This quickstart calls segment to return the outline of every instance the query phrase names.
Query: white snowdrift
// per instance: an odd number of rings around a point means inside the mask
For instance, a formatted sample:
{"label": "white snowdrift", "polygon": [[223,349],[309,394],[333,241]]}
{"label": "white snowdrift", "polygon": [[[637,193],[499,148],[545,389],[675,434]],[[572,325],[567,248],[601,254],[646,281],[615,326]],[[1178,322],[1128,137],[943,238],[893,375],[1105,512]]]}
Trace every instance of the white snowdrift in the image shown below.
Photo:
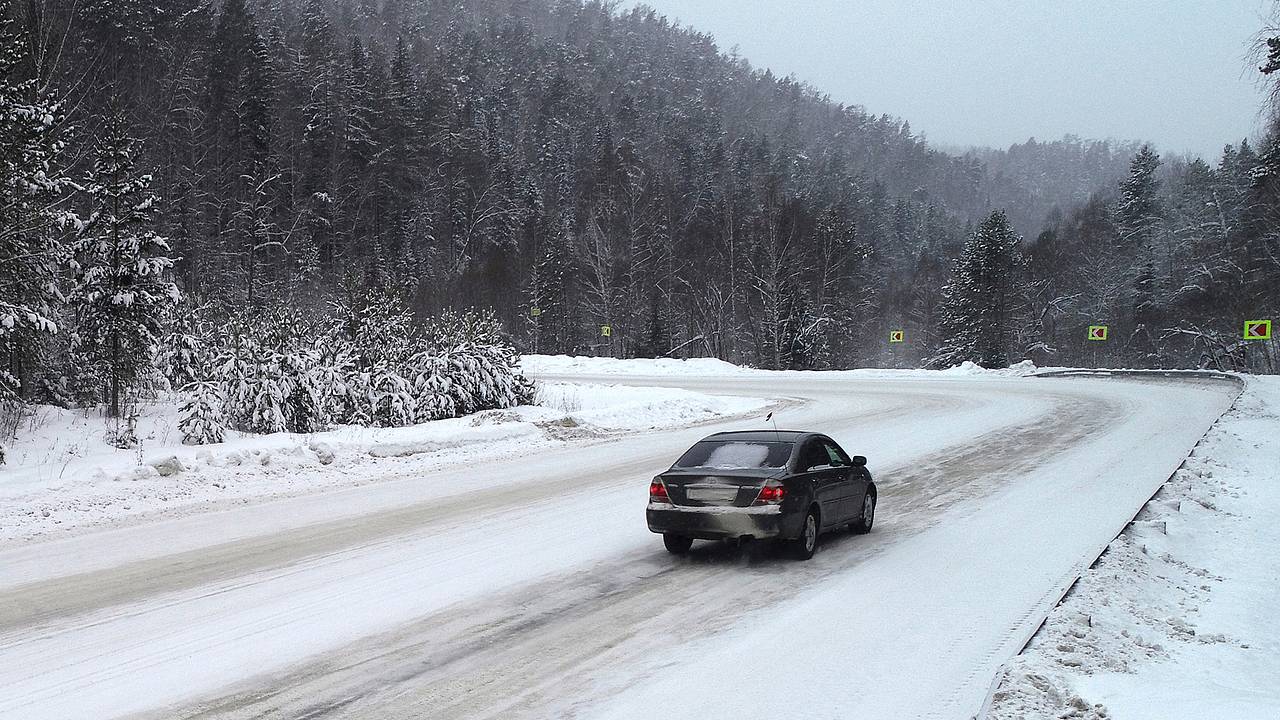
{"label": "white snowdrift", "polygon": [[176,428],[176,404],[171,398],[142,406],[138,426],[139,448],[118,451],[105,442],[106,424],[100,415],[41,406],[9,447],[8,463],[0,469],[0,544],[143,516],[182,514],[238,503],[374,482],[387,475],[421,474],[463,462],[494,458],[613,434],[685,426],[758,410],[765,400],[710,395],[669,388],[556,383],[540,383],[538,404],[397,428],[343,427],[324,433],[253,435],[229,433],[226,443],[204,446],[183,446]]}
{"label": "white snowdrift", "polygon": [[525,355],[522,360],[521,371],[529,375],[546,376],[584,375],[589,376],[621,375],[643,377],[673,377],[744,376],[754,374],[798,374],[811,377],[832,374],[860,378],[906,378],[911,377],[930,378],[1025,377],[1036,373],[1039,369],[1029,360],[1020,362],[1008,368],[987,369],[968,361],[954,367],[942,370],[864,368],[847,370],[803,371],[769,371],[740,366],[713,358],[671,359],[621,359],[604,357],[532,355]]}
{"label": "white snowdrift", "polygon": [[1211,430],[1194,454],[1056,608],[1029,647],[1011,662],[993,698],[989,719],[1072,717],[1092,720],[1271,719],[1280,713],[1280,616],[1280,526],[1280,443],[1280,377],[1255,377],[1236,407]]}
{"label": "white snowdrift", "polygon": [[752,370],[713,358],[673,359],[669,358],[651,359],[622,359],[603,357],[528,354],[523,356],[521,364],[522,373],[544,375],[570,374],[663,376],[708,375],[734,375]]}

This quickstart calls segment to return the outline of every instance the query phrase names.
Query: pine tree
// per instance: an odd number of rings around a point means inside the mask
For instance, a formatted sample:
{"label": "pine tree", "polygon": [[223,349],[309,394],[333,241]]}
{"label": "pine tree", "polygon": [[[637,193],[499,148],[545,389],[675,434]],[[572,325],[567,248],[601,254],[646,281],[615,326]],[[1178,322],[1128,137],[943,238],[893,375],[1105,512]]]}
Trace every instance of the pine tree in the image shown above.
{"label": "pine tree", "polygon": [[186,397],[180,408],[178,426],[183,435],[183,444],[196,445],[218,443],[224,442],[225,422],[223,414],[223,398],[219,383],[208,381],[201,381],[187,386],[184,390]]}
{"label": "pine tree", "polygon": [[540,314],[534,318],[535,350],[552,354],[565,352],[572,347],[572,321],[568,316],[570,309],[568,286],[570,280],[569,229],[566,222],[559,228],[548,228],[542,239],[543,246],[541,255],[536,262],[531,279],[531,307],[538,308]]}
{"label": "pine tree", "polygon": [[949,367],[967,360],[988,368],[1005,367],[1009,364],[1016,322],[1014,293],[1022,263],[1018,248],[1021,239],[1015,234],[1002,211],[996,211],[986,218],[969,238],[954,266],[952,279],[944,289],[941,314],[942,345],[929,364],[934,367]]}
{"label": "pine tree", "polygon": [[[1131,325],[1128,340],[1130,349],[1140,356],[1136,360],[1147,365],[1158,364],[1158,355],[1153,333],[1164,317],[1164,275],[1158,271],[1157,240],[1160,236],[1164,217],[1159,193],[1161,182],[1154,176],[1161,160],[1149,145],[1143,145],[1132,161],[1129,176],[1120,182],[1120,197],[1116,212],[1117,220],[1117,257],[1127,268],[1129,306],[1127,314]],[[1115,308],[1123,312],[1126,308]]]}
{"label": "pine tree", "polygon": [[258,304],[263,283],[262,272],[269,259],[268,249],[278,247],[280,232],[275,226],[270,205],[276,175],[272,173],[272,102],[276,81],[272,72],[270,51],[245,0],[228,0],[223,6],[214,38],[215,52],[210,60],[206,119],[217,165],[209,198],[215,209],[214,240],[222,245],[222,256],[234,262],[221,269],[244,287],[244,298],[249,305]]}
{"label": "pine tree", "polygon": [[1129,176],[1120,182],[1120,198],[1117,210],[1118,231],[1121,248],[1150,252],[1163,217],[1158,194],[1161,182],[1154,176],[1161,162],[1159,157],[1149,145],[1144,145],[1132,159]]}
{"label": "pine tree", "polygon": [[108,417],[119,418],[129,393],[153,359],[158,344],[162,323],[169,308],[181,298],[178,289],[168,278],[172,265],[167,240],[157,235],[153,229],[158,197],[149,189],[151,176],[137,173],[135,162],[138,151],[136,141],[130,137],[123,115],[115,114],[107,120],[93,169],[84,187],[94,209],[73,242],[72,268],[75,278],[70,298],[77,322],[77,345],[104,368]]}
{"label": "pine tree", "polygon": [[0,402],[32,397],[29,379],[42,364],[41,350],[44,338],[58,332],[57,320],[62,298],[58,288],[58,272],[66,256],[60,233],[61,227],[75,222],[75,216],[57,209],[57,203],[73,185],[56,165],[65,145],[62,104],[41,89],[36,79],[30,76],[29,37],[16,29],[8,4],[0,1],[0,364]]}
{"label": "pine tree", "polygon": [[370,415],[375,425],[386,427],[398,427],[410,425],[416,421],[417,403],[412,385],[394,368],[381,365],[373,369],[369,387]]}

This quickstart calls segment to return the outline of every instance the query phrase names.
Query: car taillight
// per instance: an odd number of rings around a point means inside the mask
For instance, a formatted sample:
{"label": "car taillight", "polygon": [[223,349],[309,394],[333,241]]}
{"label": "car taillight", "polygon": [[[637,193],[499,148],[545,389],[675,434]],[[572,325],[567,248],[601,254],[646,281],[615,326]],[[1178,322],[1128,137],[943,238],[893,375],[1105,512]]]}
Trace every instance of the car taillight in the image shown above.
{"label": "car taillight", "polygon": [[650,498],[650,502],[665,503],[671,503],[664,483],[659,479],[655,478],[651,483],[649,491]]}
{"label": "car taillight", "polygon": [[781,503],[786,494],[785,486],[772,482],[766,484],[761,488],[756,500],[756,504],[774,504]]}

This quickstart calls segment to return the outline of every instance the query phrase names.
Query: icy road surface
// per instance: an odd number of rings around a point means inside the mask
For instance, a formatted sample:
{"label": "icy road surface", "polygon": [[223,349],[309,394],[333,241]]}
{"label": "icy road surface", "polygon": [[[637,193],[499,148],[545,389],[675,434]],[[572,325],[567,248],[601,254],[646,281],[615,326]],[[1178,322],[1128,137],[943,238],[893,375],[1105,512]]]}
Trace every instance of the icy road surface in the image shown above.
{"label": "icy road surface", "polygon": [[0,718],[400,718],[557,717],[776,718],[796,715],[967,718],[977,710],[1000,663],[1012,655],[1073,575],[1095,557],[1175,468],[1238,391],[1232,382],[1188,379],[1152,381],[1083,378],[903,377],[750,373],[725,377],[593,378],[589,381],[689,387],[704,392],[780,399],[779,426],[823,430],[869,461],[881,491],[876,530],[868,536],[830,535],[808,564],[701,542],[688,559],[671,558],[643,524],[648,480],[693,441],[713,430],[758,426],[742,420],[542,451],[517,462],[505,461],[29,545],[0,552]]}

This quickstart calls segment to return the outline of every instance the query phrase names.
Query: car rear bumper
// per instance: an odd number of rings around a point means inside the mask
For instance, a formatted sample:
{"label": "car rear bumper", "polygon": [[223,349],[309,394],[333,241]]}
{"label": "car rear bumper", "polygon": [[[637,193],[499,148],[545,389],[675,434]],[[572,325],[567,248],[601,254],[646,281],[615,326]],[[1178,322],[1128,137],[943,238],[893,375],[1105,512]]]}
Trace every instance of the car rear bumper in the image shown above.
{"label": "car rear bumper", "polygon": [[710,540],[749,537],[757,538],[796,537],[803,519],[781,511],[778,506],[748,507],[701,507],[679,506],[651,503],[645,511],[649,529],[655,533],[670,533],[687,537]]}

